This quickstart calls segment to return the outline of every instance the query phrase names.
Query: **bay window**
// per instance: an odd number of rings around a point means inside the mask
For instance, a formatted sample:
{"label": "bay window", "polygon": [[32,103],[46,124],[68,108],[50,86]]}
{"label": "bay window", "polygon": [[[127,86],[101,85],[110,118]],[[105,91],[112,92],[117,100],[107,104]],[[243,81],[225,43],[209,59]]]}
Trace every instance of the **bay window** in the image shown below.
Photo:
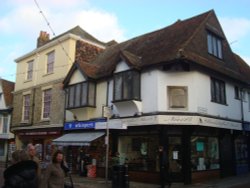
{"label": "bay window", "polygon": [[88,82],[83,82],[72,85],[71,85],[67,88],[66,89],[66,108],[74,108],[90,106],[94,107],[95,105],[96,86],[97,85],[93,82],[87,81]]}
{"label": "bay window", "polygon": [[126,71],[118,73],[114,75],[114,101],[131,100],[140,100],[140,76],[139,72],[132,70],[128,70],[130,71]]}

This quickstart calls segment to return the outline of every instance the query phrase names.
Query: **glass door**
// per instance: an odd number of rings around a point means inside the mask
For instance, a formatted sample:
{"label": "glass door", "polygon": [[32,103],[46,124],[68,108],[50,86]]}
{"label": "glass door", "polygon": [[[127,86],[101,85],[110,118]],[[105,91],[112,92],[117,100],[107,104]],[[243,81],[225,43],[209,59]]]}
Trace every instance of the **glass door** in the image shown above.
{"label": "glass door", "polygon": [[178,182],[183,180],[182,165],[182,140],[180,136],[169,136],[168,139],[168,152],[169,176],[170,180],[174,182]]}

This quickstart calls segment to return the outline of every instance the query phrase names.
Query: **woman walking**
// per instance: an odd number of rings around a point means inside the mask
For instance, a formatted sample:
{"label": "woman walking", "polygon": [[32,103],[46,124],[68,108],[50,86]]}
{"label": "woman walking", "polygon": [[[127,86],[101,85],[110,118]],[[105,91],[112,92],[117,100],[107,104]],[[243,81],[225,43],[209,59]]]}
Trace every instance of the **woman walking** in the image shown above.
{"label": "woman walking", "polygon": [[64,188],[64,183],[65,173],[66,173],[64,168],[66,167],[64,165],[63,167],[64,161],[64,156],[62,151],[59,150],[55,152],[52,158],[52,162],[46,169],[44,177],[43,182],[44,183],[43,188]]}

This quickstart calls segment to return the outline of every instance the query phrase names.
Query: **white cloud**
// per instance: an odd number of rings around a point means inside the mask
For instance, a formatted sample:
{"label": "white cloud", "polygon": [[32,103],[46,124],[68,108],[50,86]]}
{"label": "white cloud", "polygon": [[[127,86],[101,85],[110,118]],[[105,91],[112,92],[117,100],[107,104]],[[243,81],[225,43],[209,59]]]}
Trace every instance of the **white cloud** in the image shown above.
{"label": "white cloud", "polygon": [[227,18],[223,17],[225,18],[219,18],[219,19],[229,43],[240,40],[248,35],[250,36],[250,21],[249,19],[241,18]]}
{"label": "white cloud", "polygon": [[50,0],[37,1],[42,11],[41,13],[34,0],[33,4],[24,0],[13,0],[13,7],[12,11],[0,19],[0,27],[2,31],[9,35],[12,34],[18,35],[24,37],[29,37],[29,39],[36,39],[40,31],[41,30],[45,30],[53,35],[53,33],[49,27],[45,19],[46,18],[53,31],[58,35],[78,25],[88,32],[93,35],[97,38],[104,41],[108,41],[114,39],[119,41],[125,39],[123,30],[119,24],[117,18],[114,14],[101,10],[94,9],[90,6],[86,0],[75,0],[71,1],[65,0]]}

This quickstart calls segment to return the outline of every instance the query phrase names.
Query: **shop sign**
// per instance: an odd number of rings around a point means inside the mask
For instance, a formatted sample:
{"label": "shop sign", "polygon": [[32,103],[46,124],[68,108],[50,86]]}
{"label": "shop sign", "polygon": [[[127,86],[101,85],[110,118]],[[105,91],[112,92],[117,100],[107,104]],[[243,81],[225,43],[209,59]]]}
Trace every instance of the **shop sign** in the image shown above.
{"label": "shop sign", "polygon": [[37,132],[22,132],[17,134],[20,136],[43,136],[46,135],[44,136],[49,135],[57,135],[61,133],[58,131],[39,131]]}
{"label": "shop sign", "polygon": [[84,121],[80,122],[82,121],[72,122],[66,122],[64,125],[64,130],[70,130],[85,129],[95,129],[96,124],[99,123],[105,122],[107,120],[99,120],[97,121],[86,121],[82,122]]}
{"label": "shop sign", "polygon": [[199,121],[198,124],[201,125],[205,126],[214,127],[229,129],[238,130],[242,130],[242,126],[241,123],[229,121],[217,119],[204,117],[199,117]]}

